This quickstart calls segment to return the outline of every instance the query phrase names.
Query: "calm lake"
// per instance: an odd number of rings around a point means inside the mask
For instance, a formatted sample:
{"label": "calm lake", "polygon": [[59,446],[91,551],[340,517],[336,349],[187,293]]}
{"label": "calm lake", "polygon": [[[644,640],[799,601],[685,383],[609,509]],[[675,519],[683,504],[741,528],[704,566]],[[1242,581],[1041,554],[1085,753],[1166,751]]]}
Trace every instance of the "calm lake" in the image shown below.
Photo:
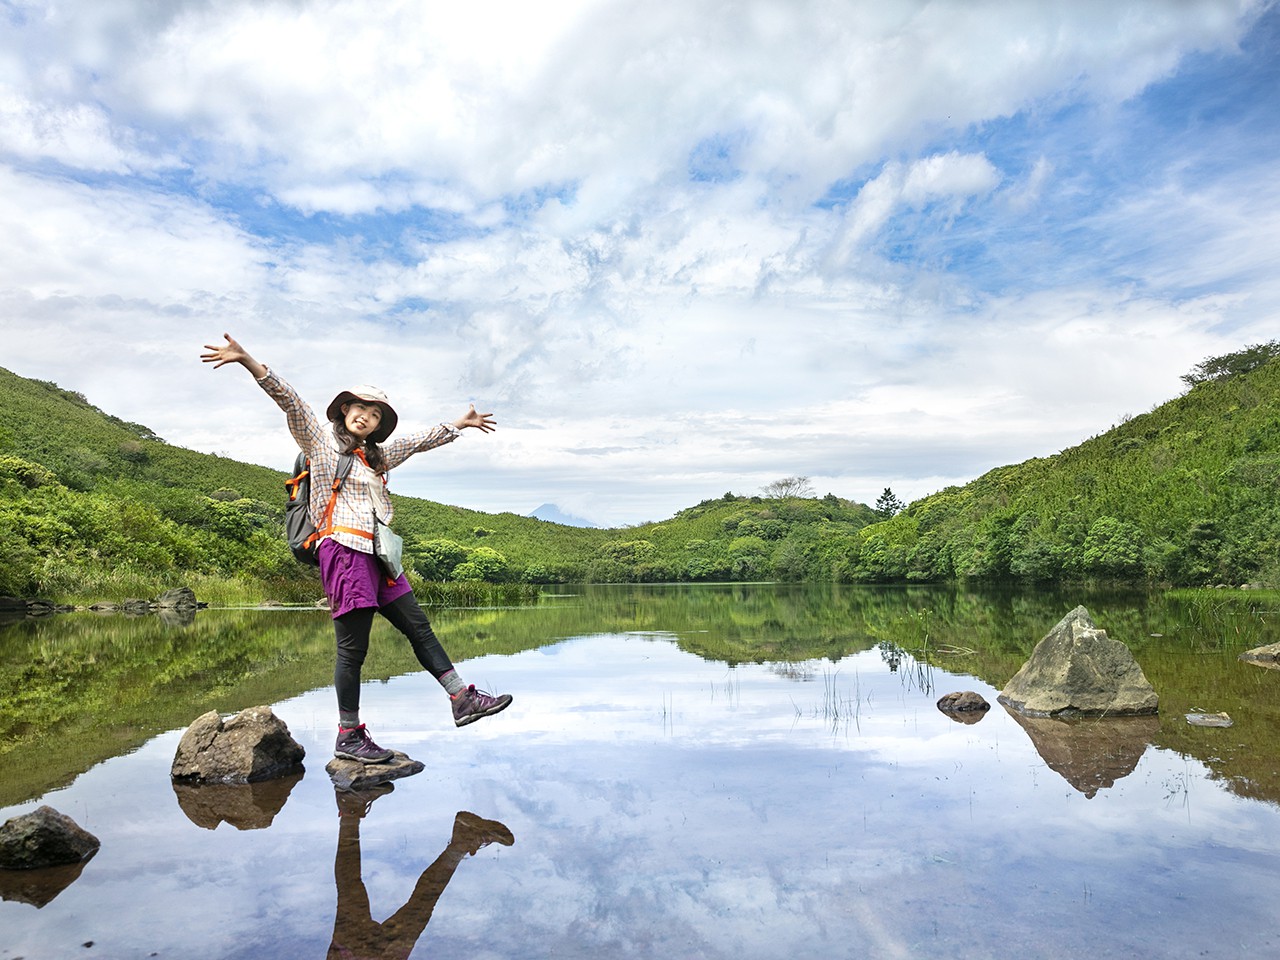
{"label": "calm lake", "polygon": [[[1173,600],[1158,594],[978,593],[955,589],[753,585],[564,587],[530,608],[428,611],[466,681],[516,697],[508,712],[456,730],[443,694],[386,624],[376,626],[363,695],[364,717],[378,742],[424,761],[426,770],[380,795],[342,800],[324,771],[335,738],[330,622],[316,610],[206,610],[187,623],[75,613],[0,626],[0,822],[47,803],[102,841],[92,860],[55,875],[0,874],[0,958],[576,957],[713,958],[1262,957],[1280,952],[1280,673],[1237,661],[1240,651],[1280,640],[1280,611],[1246,599]],[[1061,616],[1082,602],[1109,636],[1127,643],[1160,696],[1160,717],[1124,723],[1019,722],[995,702],[999,690]],[[268,703],[308,752],[302,777],[243,787],[175,788],[168,773],[182,730],[205,710],[233,711]],[[936,709],[938,696],[966,689],[993,704],[977,723],[958,723]],[[456,826],[480,819],[492,842],[465,856],[449,845]],[[1229,713],[1231,728],[1193,727],[1187,713]]]}

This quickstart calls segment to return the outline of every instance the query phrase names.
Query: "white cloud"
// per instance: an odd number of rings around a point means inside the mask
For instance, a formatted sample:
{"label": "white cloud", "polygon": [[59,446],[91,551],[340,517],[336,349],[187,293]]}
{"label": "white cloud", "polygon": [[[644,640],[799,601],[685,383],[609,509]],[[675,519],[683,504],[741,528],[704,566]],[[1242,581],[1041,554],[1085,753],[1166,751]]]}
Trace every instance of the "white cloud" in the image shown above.
{"label": "white cloud", "polygon": [[[1279,198],[1249,127],[1231,127],[1232,151],[1210,157],[1209,142],[1126,142],[1147,85],[1185,70],[1188,52],[1227,57],[1261,7],[1245,2],[1115,4],[747,2],[727,15],[721,3],[363,4],[341,0],[156,4],[121,1],[11,4],[0,48],[0,281],[5,366],[85,391],[98,405],[184,444],[278,464],[289,442],[249,383],[193,370],[199,345],[229,330],[319,402],[371,362],[412,419],[445,416],[471,399],[499,413],[500,432],[404,470],[400,489],[484,509],[526,511],[546,501],[611,524],[657,518],[727,489],[748,493],[780,475],[807,473],[842,495],[872,500],[885,485],[914,497],[1004,462],[1054,451],[1177,393],[1179,375],[1202,357],[1270,336]],[[1125,150],[1164,175],[1124,181]]]}

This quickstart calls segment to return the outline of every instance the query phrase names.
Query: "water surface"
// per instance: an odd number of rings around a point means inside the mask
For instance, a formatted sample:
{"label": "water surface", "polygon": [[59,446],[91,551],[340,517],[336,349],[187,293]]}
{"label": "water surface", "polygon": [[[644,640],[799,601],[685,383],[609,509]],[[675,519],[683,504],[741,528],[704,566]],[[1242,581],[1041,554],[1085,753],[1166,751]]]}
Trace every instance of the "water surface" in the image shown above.
{"label": "water surface", "polygon": [[[1280,810],[1275,743],[1277,673],[1238,663],[1239,650],[1273,640],[1268,611],[1138,596],[981,595],[943,590],[741,587],[590,587],[528,609],[438,612],[435,623],[468,681],[517,696],[506,714],[455,730],[442,694],[387,631],[377,633],[364,693],[365,717],[379,741],[424,761],[427,771],[341,812],[324,768],[333,740],[329,626],[321,613],[204,611],[189,625],[103,620],[74,616],[0,629],[0,673],[10,690],[27,689],[28,722],[6,713],[2,820],[47,802],[99,837],[102,849],[41,906],[15,899],[0,903],[0,958],[425,956],[789,958],[804,956],[1230,957],[1271,955],[1280,943],[1274,904],[1280,892]],[[1130,645],[1163,699],[1158,721],[1064,729],[1023,724],[995,704],[996,693],[1054,621],[1083,599],[1100,625]],[[227,712],[268,701],[308,752],[304,776],[270,786],[176,790],[167,774],[184,725],[207,708]],[[502,825],[513,838],[464,855],[450,842],[460,810]],[[942,692],[977,690],[994,708],[975,724],[953,722],[933,705]],[[1228,711],[1231,729],[1190,727],[1184,713]],[[45,755],[56,768],[47,789],[38,771]]]}

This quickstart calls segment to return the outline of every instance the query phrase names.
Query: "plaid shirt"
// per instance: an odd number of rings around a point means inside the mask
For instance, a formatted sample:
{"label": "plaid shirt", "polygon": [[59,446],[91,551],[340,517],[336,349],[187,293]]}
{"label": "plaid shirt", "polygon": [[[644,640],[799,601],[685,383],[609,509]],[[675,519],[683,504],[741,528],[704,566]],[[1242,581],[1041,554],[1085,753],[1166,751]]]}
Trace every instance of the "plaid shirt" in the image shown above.
{"label": "plaid shirt", "polygon": [[[289,384],[270,370],[258,383],[286,414],[288,427],[295,440],[311,460],[311,488],[309,508],[313,523],[320,529],[341,454],[330,425],[321,423],[312,409]],[[373,532],[375,515],[388,525],[393,517],[393,508],[386,486],[386,480],[368,467],[360,457],[355,457],[335,503],[332,519],[333,525]],[[449,443],[460,435],[460,430],[444,423],[427,430],[409,434],[379,445],[388,470],[402,463],[411,455]],[[363,553],[373,553],[373,540],[352,534],[338,532],[330,535],[338,542]]]}

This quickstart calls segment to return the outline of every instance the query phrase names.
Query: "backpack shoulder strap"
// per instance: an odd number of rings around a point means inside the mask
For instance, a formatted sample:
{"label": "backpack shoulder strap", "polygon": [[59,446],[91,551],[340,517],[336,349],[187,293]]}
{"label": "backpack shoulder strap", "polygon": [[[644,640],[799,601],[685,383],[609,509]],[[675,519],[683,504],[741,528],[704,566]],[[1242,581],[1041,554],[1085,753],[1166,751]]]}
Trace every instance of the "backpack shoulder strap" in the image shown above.
{"label": "backpack shoulder strap", "polygon": [[339,488],[350,472],[354,459],[354,454],[342,454],[339,458],[339,464],[338,469],[335,475],[335,483],[334,488],[335,492]]}
{"label": "backpack shoulder strap", "polygon": [[307,541],[305,545],[308,546],[335,532],[343,532],[369,539],[373,539],[373,534],[363,530],[341,526],[335,526],[332,517],[338,493],[351,468],[354,456],[350,454],[344,454],[340,456],[338,469],[335,475],[331,489],[331,493],[318,529]]}

